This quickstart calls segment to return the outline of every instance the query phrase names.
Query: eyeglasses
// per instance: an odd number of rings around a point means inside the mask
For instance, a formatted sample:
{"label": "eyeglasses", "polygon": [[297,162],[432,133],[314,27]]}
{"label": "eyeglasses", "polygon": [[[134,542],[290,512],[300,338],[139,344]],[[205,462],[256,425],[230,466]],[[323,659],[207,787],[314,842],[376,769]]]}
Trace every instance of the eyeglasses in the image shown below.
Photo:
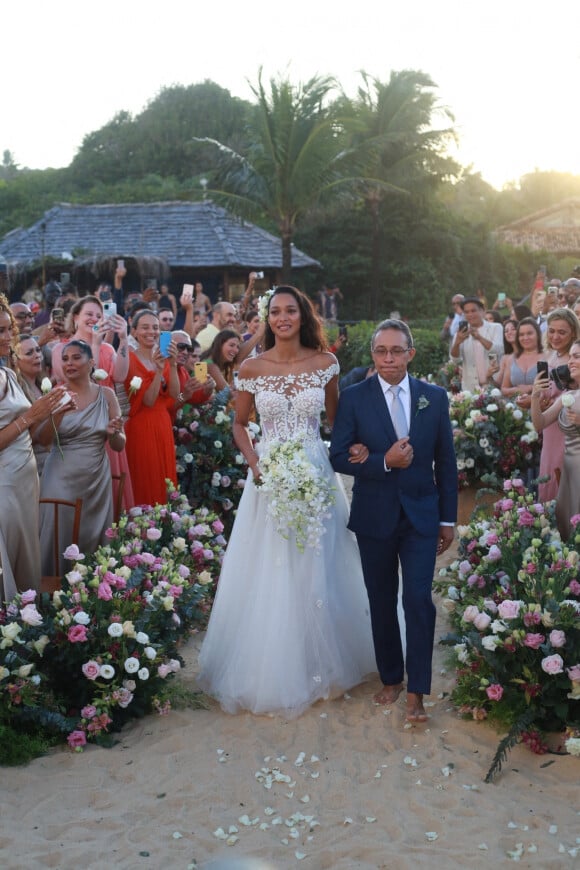
{"label": "eyeglasses", "polygon": [[187,343],[177,343],[176,346],[178,351],[184,351],[193,352],[193,346]]}
{"label": "eyeglasses", "polygon": [[391,348],[387,348],[380,346],[373,349],[372,352],[375,355],[379,357],[386,357],[389,353],[395,358],[400,357],[409,351],[411,348],[408,347],[406,348],[396,346]]}

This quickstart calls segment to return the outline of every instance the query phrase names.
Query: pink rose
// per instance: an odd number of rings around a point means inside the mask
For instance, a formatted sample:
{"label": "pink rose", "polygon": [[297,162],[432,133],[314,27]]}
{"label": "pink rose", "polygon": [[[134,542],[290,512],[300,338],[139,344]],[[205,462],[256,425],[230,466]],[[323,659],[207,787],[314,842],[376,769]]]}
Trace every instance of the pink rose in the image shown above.
{"label": "pink rose", "polygon": [[81,730],[75,730],[68,735],[67,740],[70,747],[75,749],[84,746],[87,742],[85,733]]}
{"label": "pink rose", "polygon": [[472,569],[471,563],[467,560],[463,560],[459,565],[459,573],[460,573],[464,575],[468,574]]}
{"label": "pink rose", "polygon": [[101,600],[107,601],[112,599],[113,593],[110,585],[104,581],[99,584],[97,593],[97,597]]}
{"label": "pink rose", "polygon": [[467,579],[467,584],[469,587],[473,587],[473,586],[478,584],[479,582],[479,575],[475,574],[471,574]]}
{"label": "pink rose", "polygon": [[218,519],[216,519],[216,520],[212,522],[212,527],[213,531],[217,534],[219,534],[224,530],[224,526],[222,522]]}
{"label": "pink rose", "polygon": [[474,605],[468,605],[465,610],[462,617],[465,622],[474,622],[475,618],[479,615],[479,609]]}
{"label": "pink rose", "polygon": [[153,541],[160,540],[162,533],[159,529],[155,528],[149,528],[146,533],[148,539]]}
{"label": "pink rose", "polygon": [[494,544],[497,544],[499,540],[498,535],[495,533],[489,533],[487,536],[486,541],[486,545],[490,546]]}
{"label": "pink rose", "polygon": [[100,671],[100,667],[98,663],[94,660],[90,660],[82,665],[82,671],[85,677],[91,680],[95,680],[99,675]]}
{"label": "pink rose", "polygon": [[86,719],[90,719],[97,714],[97,708],[93,705],[87,705],[81,709],[81,717]]}
{"label": "pink rose", "polygon": [[535,518],[533,514],[527,510],[523,509],[519,512],[518,521],[518,525],[528,527],[534,525]]}
{"label": "pink rose", "polygon": [[157,672],[158,671],[158,676],[164,679],[173,671],[167,664],[163,663],[158,666]]}
{"label": "pink rose", "polygon": [[495,562],[500,560],[502,556],[501,550],[498,546],[494,544],[490,548],[486,557],[487,561],[491,562]]}
{"label": "pink rose", "polygon": [[506,512],[510,510],[514,506],[514,502],[511,498],[506,498],[499,501],[499,507],[502,512]]}
{"label": "pink rose", "polygon": [[556,648],[560,648],[565,646],[566,640],[566,636],[564,631],[558,630],[553,630],[550,632],[549,639],[552,647]]}
{"label": "pink rose", "polygon": [[576,526],[580,523],[580,514],[574,514],[570,519],[570,524],[575,527]]}
{"label": "pink rose", "polygon": [[576,580],[572,580],[570,583],[570,590],[571,594],[578,596],[580,595],[580,583]]}
{"label": "pink rose", "polygon": [[531,626],[540,624],[541,620],[541,614],[536,612],[529,612],[524,614],[523,619],[524,625],[527,627],[531,627]]}
{"label": "pink rose", "polygon": [[76,544],[70,544],[66,549],[63,554],[64,558],[71,561],[76,561],[83,560],[85,557],[83,553],[82,554]]}
{"label": "pink rose", "polygon": [[37,593],[34,589],[30,589],[22,593],[21,598],[21,602],[23,605],[27,605],[31,604],[35,601]]}
{"label": "pink rose", "polygon": [[72,643],[85,642],[87,639],[87,630],[85,626],[79,624],[75,624],[69,628],[67,634],[68,640]]}
{"label": "pink rose", "polygon": [[501,602],[498,606],[498,614],[503,619],[513,619],[517,617],[521,606],[521,602],[507,599]]}
{"label": "pink rose", "polygon": [[492,684],[486,688],[486,693],[489,699],[493,701],[500,701],[502,697],[504,692],[503,687],[499,684]]}
{"label": "pink rose", "polygon": [[495,615],[498,609],[496,603],[491,599],[485,599],[483,603],[484,609]]}
{"label": "pink rose", "polygon": [[36,608],[35,604],[28,604],[20,610],[20,615],[23,622],[31,626],[36,627],[42,624],[43,618]]}
{"label": "pink rose", "polygon": [[544,658],[541,663],[541,666],[545,673],[551,675],[555,675],[563,672],[563,660],[561,656],[557,654],[553,654]]}
{"label": "pink rose", "polygon": [[576,664],[570,668],[567,668],[567,673],[571,681],[580,681],[580,664]]}
{"label": "pink rose", "polygon": [[543,634],[538,633],[527,633],[525,637],[523,642],[526,647],[533,649],[538,649],[545,639]]}
{"label": "pink rose", "polygon": [[479,612],[473,621],[474,626],[480,631],[485,631],[491,623],[491,618],[488,614]]}

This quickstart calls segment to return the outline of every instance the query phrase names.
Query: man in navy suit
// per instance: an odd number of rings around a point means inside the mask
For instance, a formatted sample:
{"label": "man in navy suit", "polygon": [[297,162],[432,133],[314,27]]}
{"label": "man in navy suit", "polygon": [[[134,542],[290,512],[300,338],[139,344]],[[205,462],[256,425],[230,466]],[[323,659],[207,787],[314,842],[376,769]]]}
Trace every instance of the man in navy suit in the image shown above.
{"label": "man in navy suit", "polygon": [[[426,722],[423,698],[431,689],[431,666],[436,616],[431,591],[436,555],[443,553],[453,541],[457,507],[457,471],[447,397],[443,389],[408,376],[407,368],[415,354],[411,332],[404,322],[392,319],[381,322],[372,336],[371,351],[377,374],[342,392],[333,429],[330,456],[335,471],[355,476],[349,526],[357,537],[369,600],[377,665],[384,688],[374,697],[377,703],[392,704],[403,690],[405,663],[407,674],[407,721]],[[397,611],[400,562],[406,630],[406,664],[402,647]]]}

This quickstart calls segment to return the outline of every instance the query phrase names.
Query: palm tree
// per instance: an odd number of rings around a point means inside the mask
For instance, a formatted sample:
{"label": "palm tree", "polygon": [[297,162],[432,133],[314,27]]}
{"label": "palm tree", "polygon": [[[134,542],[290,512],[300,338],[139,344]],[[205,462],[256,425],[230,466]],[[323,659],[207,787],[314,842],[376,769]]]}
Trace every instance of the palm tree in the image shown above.
{"label": "palm tree", "polygon": [[371,315],[374,319],[377,315],[381,274],[381,261],[384,256],[381,229],[381,207],[387,197],[395,195],[404,196],[429,190],[446,175],[454,174],[457,166],[443,151],[454,135],[451,128],[433,129],[433,115],[440,114],[447,121],[452,119],[451,113],[437,104],[433,90],[436,86],[429,76],[419,71],[406,70],[391,73],[389,82],[384,83],[362,72],[363,82],[354,101],[343,96],[342,108],[350,134],[348,161],[352,164],[351,181],[370,214],[372,223],[371,256]]}
{"label": "palm tree", "polygon": [[342,131],[328,98],[336,82],[330,77],[313,77],[304,84],[293,86],[287,79],[271,80],[268,94],[264,86],[260,69],[257,86],[251,88],[258,101],[247,132],[249,145],[244,155],[212,139],[198,139],[194,141],[209,143],[219,154],[213,194],[222,199],[235,211],[248,217],[255,215],[266,216],[279,230],[282,247],[282,281],[290,281],[292,260],[292,242],[297,221],[339,178],[338,166]]}

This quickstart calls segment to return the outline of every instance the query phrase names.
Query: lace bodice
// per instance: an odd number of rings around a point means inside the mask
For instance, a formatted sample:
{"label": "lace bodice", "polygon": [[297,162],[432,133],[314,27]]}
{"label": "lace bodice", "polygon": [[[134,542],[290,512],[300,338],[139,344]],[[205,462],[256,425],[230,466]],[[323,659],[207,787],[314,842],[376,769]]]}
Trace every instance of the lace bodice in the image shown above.
{"label": "lace bodice", "polygon": [[263,441],[299,439],[303,443],[311,443],[319,440],[320,415],[324,407],[324,387],[339,371],[339,364],[333,363],[327,368],[305,373],[284,375],[266,375],[251,379],[241,379],[237,388],[255,394],[256,407],[260,417]]}

